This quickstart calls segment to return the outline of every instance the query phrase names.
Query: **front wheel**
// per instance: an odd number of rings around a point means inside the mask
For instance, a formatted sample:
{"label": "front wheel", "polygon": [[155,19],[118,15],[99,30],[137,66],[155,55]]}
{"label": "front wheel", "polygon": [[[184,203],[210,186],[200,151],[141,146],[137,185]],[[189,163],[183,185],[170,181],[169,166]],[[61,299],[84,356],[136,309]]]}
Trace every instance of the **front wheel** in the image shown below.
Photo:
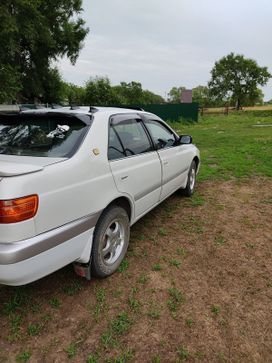
{"label": "front wheel", "polygon": [[194,161],[192,161],[191,165],[189,170],[187,183],[185,188],[183,189],[182,190],[183,195],[187,196],[188,197],[192,196],[193,192],[194,194],[196,179],[196,162]]}
{"label": "front wheel", "polygon": [[94,236],[91,259],[91,264],[92,274],[97,277],[103,278],[112,274],[117,270],[125,255],[128,247],[130,232],[130,225],[127,213],[124,209],[118,206],[112,206],[103,213],[95,228]]}

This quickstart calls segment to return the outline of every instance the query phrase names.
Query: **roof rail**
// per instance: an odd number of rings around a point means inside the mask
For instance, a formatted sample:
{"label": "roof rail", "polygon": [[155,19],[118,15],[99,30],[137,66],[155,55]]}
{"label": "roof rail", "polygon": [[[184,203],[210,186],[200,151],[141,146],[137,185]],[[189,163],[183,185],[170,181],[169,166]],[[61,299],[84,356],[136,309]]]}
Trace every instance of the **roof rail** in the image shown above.
{"label": "roof rail", "polygon": [[89,111],[90,113],[94,113],[98,111],[98,109],[96,107],[90,106],[90,110]]}
{"label": "roof rail", "polygon": [[132,106],[126,105],[128,106],[124,105],[119,105],[114,107],[120,108],[129,109],[133,110],[144,111],[144,109],[138,106]]}
{"label": "roof rail", "polygon": [[70,106],[70,110],[75,110],[80,109],[80,106],[71,104]]}

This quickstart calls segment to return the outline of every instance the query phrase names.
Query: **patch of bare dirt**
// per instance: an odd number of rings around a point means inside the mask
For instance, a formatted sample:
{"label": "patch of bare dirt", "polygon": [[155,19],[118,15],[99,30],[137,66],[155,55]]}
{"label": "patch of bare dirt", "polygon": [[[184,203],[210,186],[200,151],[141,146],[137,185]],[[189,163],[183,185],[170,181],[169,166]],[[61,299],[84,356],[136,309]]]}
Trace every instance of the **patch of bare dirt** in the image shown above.
{"label": "patch of bare dirt", "polygon": [[127,257],[128,267],[105,280],[94,280],[88,282],[74,276],[70,266],[35,283],[22,288],[0,287],[1,326],[0,337],[0,362],[13,362],[20,357],[30,362],[86,362],[90,356],[89,362],[250,362],[272,362],[272,235],[271,231],[272,211],[272,179],[254,178],[246,181],[208,182],[199,184],[196,195],[190,200],[175,194],[143,218],[132,228],[131,241]]}

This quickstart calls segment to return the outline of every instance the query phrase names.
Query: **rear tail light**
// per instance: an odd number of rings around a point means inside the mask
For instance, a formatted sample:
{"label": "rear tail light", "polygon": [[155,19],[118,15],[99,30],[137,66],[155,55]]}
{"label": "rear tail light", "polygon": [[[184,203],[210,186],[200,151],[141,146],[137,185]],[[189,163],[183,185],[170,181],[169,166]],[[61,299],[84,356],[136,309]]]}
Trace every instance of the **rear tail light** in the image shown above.
{"label": "rear tail light", "polygon": [[38,195],[31,195],[25,197],[9,200],[0,200],[0,223],[14,223],[24,221],[31,218],[35,216],[38,208]]}

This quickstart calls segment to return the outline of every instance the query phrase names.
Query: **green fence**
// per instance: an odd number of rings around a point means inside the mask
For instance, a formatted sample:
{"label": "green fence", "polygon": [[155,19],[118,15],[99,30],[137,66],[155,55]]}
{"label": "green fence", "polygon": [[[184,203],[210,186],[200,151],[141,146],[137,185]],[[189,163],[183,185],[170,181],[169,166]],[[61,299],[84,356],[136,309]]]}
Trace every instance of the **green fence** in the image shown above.
{"label": "green fence", "polygon": [[[150,104],[126,105],[122,105],[122,107],[139,107],[145,110],[145,111],[153,113],[165,120],[174,121],[180,121],[184,120],[194,122],[198,122],[198,113],[199,107],[198,103],[182,103],[178,104]],[[46,107],[46,105],[22,104],[24,105],[20,105],[25,108],[29,108],[33,109],[41,107],[41,106]],[[115,107],[119,107],[116,104]]]}
{"label": "green fence", "polygon": [[188,121],[197,122],[198,120],[198,111],[199,107],[198,103],[192,103],[188,104],[183,103],[179,104],[155,104],[141,105],[137,105],[145,110],[145,111],[153,113],[165,120],[178,121],[184,120]]}

